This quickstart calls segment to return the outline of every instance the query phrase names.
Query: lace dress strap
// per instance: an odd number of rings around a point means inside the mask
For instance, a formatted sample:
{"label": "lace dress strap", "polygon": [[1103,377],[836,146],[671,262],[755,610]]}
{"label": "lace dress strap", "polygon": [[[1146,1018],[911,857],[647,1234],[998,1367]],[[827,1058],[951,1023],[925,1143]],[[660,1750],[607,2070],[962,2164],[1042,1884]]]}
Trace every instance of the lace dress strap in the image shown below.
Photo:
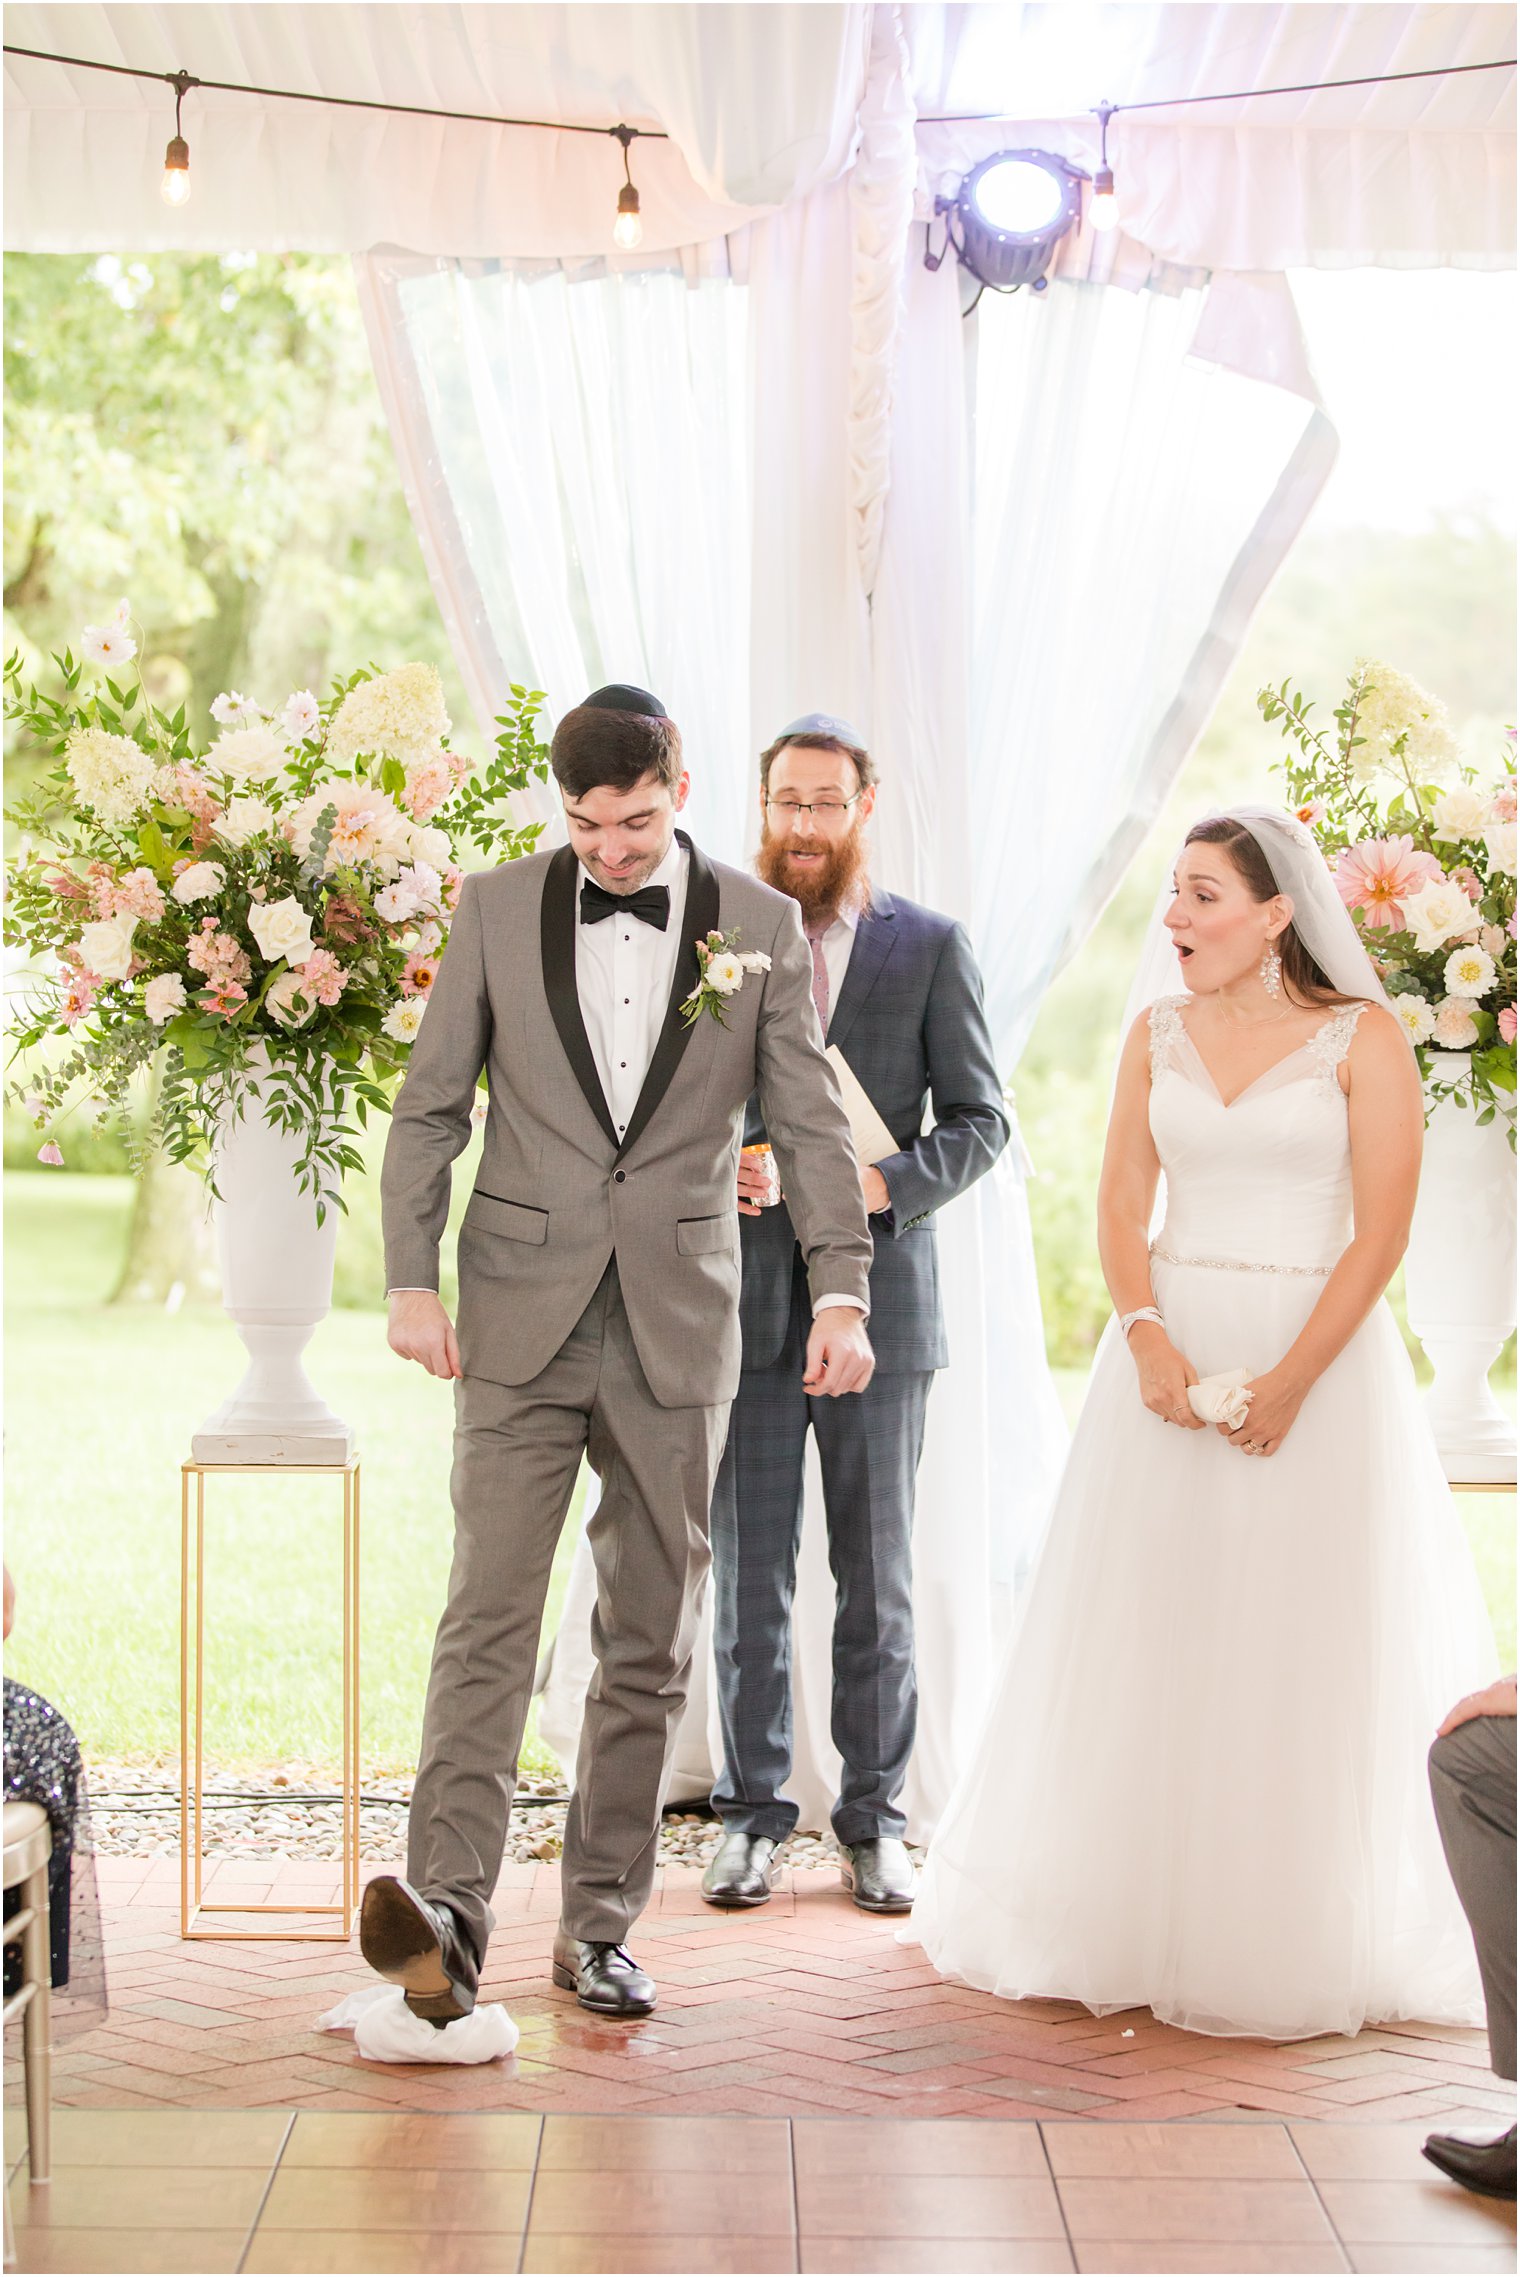
{"label": "lace dress strap", "polygon": [[1364,1000],[1340,1008],[1309,1038],[1305,1047],[1316,1063],[1317,1074],[1340,1093],[1336,1071],[1348,1053],[1360,1019],[1369,1006]]}
{"label": "lace dress strap", "polygon": [[1159,997],[1152,1005],[1149,1013],[1151,1081],[1155,1081],[1167,1063],[1168,1057],[1185,1035],[1181,1014],[1185,998],[1175,995]]}

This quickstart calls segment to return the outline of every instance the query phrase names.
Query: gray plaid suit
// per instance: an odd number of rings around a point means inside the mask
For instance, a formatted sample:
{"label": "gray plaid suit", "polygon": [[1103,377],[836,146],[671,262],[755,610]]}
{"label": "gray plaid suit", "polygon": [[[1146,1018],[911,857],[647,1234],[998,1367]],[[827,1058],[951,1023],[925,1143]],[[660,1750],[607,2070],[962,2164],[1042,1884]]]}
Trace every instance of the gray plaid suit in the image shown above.
{"label": "gray plaid suit", "polygon": [[[864,1394],[844,1402],[809,1398],[800,1386],[811,1300],[796,1228],[786,1203],[741,1221],[743,1367],[712,1510],[717,1671],[726,1764],[712,1800],[729,1828],[781,1840],[796,1822],[796,1806],[779,1795],[792,1767],[791,1612],[801,1520],[806,1431],[815,1431],[823,1477],[831,1564],[838,1592],[834,1638],[833,1735],[845,1768],[833,1828],[843,1844],[903,1833],[897,1799],[912,1748],[916,1717],[911,1598],[911,1536],[915,1483],[932,1372],[948,1363],[939,1296],[935,1211],[987,1172],[1010,1136],[970,944],[958,923],[880,890],[859,925],[828,1030],[900,1145],[882,1165],[892,1209],[873,1220],[870,1333],[878,1367]],[[745,1143],[766,1137],[762,1100],[750,1101]]]}
{"label": "gray plaid suit", "polygon": [[[459,1238],[459,1380],[452,1485],[456,1544],[447,1605],[437,1632],[409,1830],[409,1877],[427,1899],[448,1902],[484,1954],[552,1559],[584,1451],[603,1484],[591,1538],[599,1582],[592,1636],[597,1657],[564,1842],[562,1924],[576,1940],[621,1942],[649,1898],[663,1792],[687,1686],[708,1547],[709,1502],[740,1362],[737,1162],[745,1100],[758,1089],[802,1226],[816,1291],[865,1299],[871,1245],[839,1089],[819,1047],[809,956],[795,903],[742,874],[710,863],[683,837],[690,854],[682,941],[659,1039],[626,1133],[615,1130],[584,1024],[575,977],[577,859],[568,847],[469,878],[393,1118],[381,1180],[388,1286],[435,1287],[453,1160],[467,1143],[479,1076],[489,1083],[484,1153]],[[773,960],[724,1002],[725,1020],[682,1021],[680,1005],[697,981],[696,939],[717,927]]]}

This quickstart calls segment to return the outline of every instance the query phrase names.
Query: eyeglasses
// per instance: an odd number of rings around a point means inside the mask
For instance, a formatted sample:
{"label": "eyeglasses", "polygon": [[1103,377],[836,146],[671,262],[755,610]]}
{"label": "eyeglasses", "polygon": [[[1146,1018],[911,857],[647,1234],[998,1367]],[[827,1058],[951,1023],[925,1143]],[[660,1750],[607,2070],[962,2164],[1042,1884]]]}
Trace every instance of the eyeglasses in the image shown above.
{"label": "eyeglasses", "polygon": [[766,798],[765,803],[768,813],[790,823],[801,813],[807,813],[823,824],[836,819],[856,803],[862,794],[856,794],[850,799],[822,799],[811,802]]}

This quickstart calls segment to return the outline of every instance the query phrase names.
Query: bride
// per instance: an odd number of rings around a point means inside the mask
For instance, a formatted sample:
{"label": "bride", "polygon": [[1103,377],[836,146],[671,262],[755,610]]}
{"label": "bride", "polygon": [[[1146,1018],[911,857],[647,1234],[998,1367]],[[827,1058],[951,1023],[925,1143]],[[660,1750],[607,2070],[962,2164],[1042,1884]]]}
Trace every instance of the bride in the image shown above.
{"label": "bride", "polygon": [[[1134,1024],[1123,1051],[1099,1193],[1100,1258],[1118,1317],[1105,1332],[1040,1561],[985,1730],[930,1850],[908,1938],[946,1974],[1004,1995],[1073,1998],[1097,2012],[1138,2005],[1195,2032],[1293,2039],[1397,2019],[1481,2021],[1474,1951],[1444,1866],[1426,1783],[1426,1751],[1445,1707],[1491,1675],[1494,1652],[1471,1561],[1383,1292],[1404,1250],[1418,1180],[1423,1108],[1413,1056],[1309,833],[1281,813],[1244,807],[1189,832],[1165,915],[1171,985]],[[1154,1244],[1147,1237],[1162,1173],[1167,1214]],[[1244,1370],[1246,1397],[1201,1380]]]}

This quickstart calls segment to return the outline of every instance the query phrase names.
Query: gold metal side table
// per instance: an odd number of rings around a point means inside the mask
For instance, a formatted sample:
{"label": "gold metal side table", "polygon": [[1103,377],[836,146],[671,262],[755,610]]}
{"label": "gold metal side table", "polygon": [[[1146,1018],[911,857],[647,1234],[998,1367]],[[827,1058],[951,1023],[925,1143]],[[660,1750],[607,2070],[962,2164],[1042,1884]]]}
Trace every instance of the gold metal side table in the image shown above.
{"label": "gold metal side table", "polygon": [[[182,1939],[349,1941],[359,1905],[360,1465],[357,1457],[342,1465],[203,1464],[190,1460],[182,1464],[181,1663],[180,1713],[181,1931]],[[212,1902],[203,1897],[204,1692],[206,1487],[208,1478],[322,1477],[342,1483],[342,1901],[304,1905]],[[199,1925],[201,1916],[218,1914],[318,1916],[336,1920],[332,1928],[215,1928]]]}

